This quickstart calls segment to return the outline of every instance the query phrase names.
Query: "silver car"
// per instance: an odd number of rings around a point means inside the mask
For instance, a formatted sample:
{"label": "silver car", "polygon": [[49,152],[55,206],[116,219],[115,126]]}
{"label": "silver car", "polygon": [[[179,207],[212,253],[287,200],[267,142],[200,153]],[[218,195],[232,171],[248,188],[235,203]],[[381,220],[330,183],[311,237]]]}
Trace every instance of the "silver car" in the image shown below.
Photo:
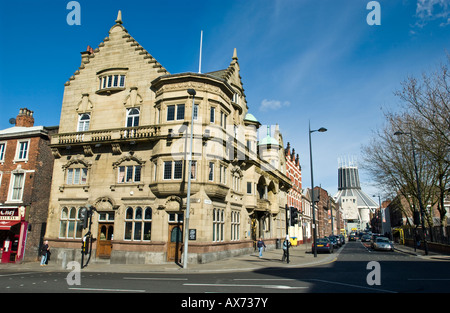
{"label": "silver car", "polygon": [[373,243],[372,244],[372,249],[377,250],[381,250],[394,251],[393,243],[389,241],[389,239],[385,237],[376,237]]}

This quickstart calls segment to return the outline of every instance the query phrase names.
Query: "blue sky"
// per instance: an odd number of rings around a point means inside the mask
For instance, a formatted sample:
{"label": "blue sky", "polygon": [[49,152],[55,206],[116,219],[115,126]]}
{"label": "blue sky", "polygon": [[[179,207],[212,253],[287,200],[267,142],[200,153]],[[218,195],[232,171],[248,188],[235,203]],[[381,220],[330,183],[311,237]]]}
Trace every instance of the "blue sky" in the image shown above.
{"label": "blue sky", "polygon": [[[64,84],[77,69],[81,61],[80,52],[90,45],[95,49],[107,35],[116,18],[118,10],[122,10],[124,25],[133,37],[171,73],[198,72],[200,33],[203,29],[202,73],[227,68],[236,47],[249,109],[263,125],[279,124],[285,143],[290,142],[300,156],[304,188],[310,187],[310,176],[308,134],[308,120],[313,129],[326,126],[328,133],[313,133],[314,183],[326,189],[333,195],[337,192],[337,176],[338,158],[351,156],[361,159],[361,145],[366,143],[372,135],[372,131],[383,124],[382,108],[397,109],[399,102],[392,92],[400,88],[400,82],[410,75],[420,76],[422,72],[434,70],[450,50],[450,0],[418,0],[380,1],[381,25],[369,26],[366,21],[368,0],[243,0],[91,1],[78,1],[81,7],[81,25],[67,25],[66,18],[69,13],[66,0],[0,1],[0,129],[11,127],[7,120],[17,115],[19,108],[26,107],[35,112],[35,125],[53,126],[59,123]],[[368,195],[379,191],[364,171],[360,169],[361,182]]]}

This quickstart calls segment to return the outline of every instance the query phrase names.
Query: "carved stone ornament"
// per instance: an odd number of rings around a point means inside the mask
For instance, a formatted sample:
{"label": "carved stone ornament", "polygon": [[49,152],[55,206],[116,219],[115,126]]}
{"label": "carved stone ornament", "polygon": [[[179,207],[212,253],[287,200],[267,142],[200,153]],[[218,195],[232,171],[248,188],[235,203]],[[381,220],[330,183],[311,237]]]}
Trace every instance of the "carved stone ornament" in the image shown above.
{"label": "carved stone ornament", "polygon": [[118,167],[122,162],[129,161],[134,161],[140,165],[146,164],[144,163],[147,161],[143,161],[142,158],[136,157],[134,154],[134,152],[129,152],[128,154],[120,158],[118,161],[114,162],[113,163],[113,167],[114,169]]}
{"label": "carved stone ornament", "polygon": [[54,158],[58,159],[62,157],[61,156],[60,152],[58,148],[52,147],[54,148],[51,148],[52,153],[54,157]]}
{"label": "carved stone ornament", "polygon": [[75,109],[79,112],[83,112],[90,111],[93,109],[93,103],[90,101],[88,92],[84,94],[82,94],[82,98],[80,102],[77,105],[77,109]]}
{"label": "carved stone ornament", "polygon": [[81,164],[88,168],[89,168],[92,166],[92,162],[88,161],[84,159],[84,156],[77,155],[66,163],[66,164],[62,166],[62,169],[65,170],[69,167],[74,164]]}
{"label": "carved stone ornament", "polygon": [[92,156],[94,155],[91,145],[83,145],[83,148],[85,156]]}
{"label": "carved stone ornament", "polygon": [[122,152],[121,147],[119,143],[113,143],[111,144],[112,148],[112,153],[115,155],[120,155]]}
{"label": "carved stone ornament", "polygon": [[94,201],[94,207],[99,211],[108,211],[115,210],[119,207],[115,205],[113,200],[111,198],[107,197],[101,197]]}
{"label": "carved stone ornament", "polygon": [[178,196],[173,195],[168,197],[166,203],[165,202],[165,207],[166,211],[178,211],[182,210],[183,202],[182,198]]}
{"label": "carved stone ornament", "polygon": [[137,104],[142,104],[143,100],[142,96],[137,92],[138,87],[131,87],[130,90],[129,94],[125,97],[123,104],[126,106],[134,107]]}

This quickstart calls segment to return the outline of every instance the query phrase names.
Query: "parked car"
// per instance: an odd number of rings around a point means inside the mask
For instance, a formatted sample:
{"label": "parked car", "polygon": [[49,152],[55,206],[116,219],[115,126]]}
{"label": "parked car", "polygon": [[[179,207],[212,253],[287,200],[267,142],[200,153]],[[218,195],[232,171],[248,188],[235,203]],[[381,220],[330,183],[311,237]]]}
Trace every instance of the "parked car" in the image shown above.
{"label": "parked car", "polygon": [[[328,238],[319,238],[317,239],[316,240],[316,251],[319,252],[326,252],[330,253],[330,254],[334,252],[334,248],[333,245]],[[314,252],[314,242],[312,245],[312,252]]]}
{"label": "parked car", "polygon": [[393,243],[389,241],[389,239],[385,237],[376,237],[374,242],[372,244],[372,249],[377,250],[381,250],[394,251]]}
{"label": "parked car", "polygon": [[[340,237],[336,235],[331,235],[327,237],[333,242],[334,246],[338,248],[342,246],[342,242]],[[335,244],[334,244],[333,239],[336,240],[337,245]]]}
{"label": "parked car", "polygon": [[339,248],[339,244],[337,238],[334,236],[331,236],[327,237],[329,241],[330,241],[333,246],[333,248],[334,248],[338,249]]}
{"label": "parked car", "polygon": [[363,235],[361,238],[361,242],[371,242],[371,236],[367,234]]}

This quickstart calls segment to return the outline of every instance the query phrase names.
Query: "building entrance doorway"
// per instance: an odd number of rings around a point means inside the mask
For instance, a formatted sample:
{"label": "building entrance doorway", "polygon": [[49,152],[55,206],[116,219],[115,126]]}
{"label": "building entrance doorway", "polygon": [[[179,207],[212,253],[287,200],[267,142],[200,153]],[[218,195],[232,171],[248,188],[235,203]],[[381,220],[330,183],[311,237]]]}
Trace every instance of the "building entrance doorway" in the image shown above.
{"label": "building entrance doorway", "polygon": [[112,249],[112,241],[113,237],[114,225],[113,223],[99,223],[99,229],[97,245],[97,257],[100,258],[110,258]]}
{"label": "building entrance doorway", "polygon": [[183,228],[181,223],[176,223],[178,224],[169,224],[168,244],[167,251],[167,261],[170,262],[174,262],[178,264],[181,263],[181,258],[183,243]]}

